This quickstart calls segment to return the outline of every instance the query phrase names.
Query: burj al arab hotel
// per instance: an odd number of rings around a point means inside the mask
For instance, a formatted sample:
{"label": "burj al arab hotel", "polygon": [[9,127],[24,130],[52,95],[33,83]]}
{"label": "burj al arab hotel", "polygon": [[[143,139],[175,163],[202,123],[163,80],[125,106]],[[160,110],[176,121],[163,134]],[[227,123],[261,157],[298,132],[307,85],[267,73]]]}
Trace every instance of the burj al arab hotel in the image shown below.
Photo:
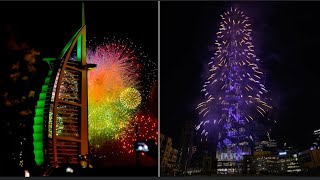
{"label": "burj al arab hotel", "polygon": [[33,140],[35,160],[37,166],[48,165],[63,162],[64,158],[68,157],[72,157],[70,163],[79,163],[79,156],[84,156],[88,154],[88,83],[87,76],[88,70],[96,66],[86,62],[86,30],[84,4],[82,1],[82,26],[74,35],[57,58],[44,58],[43,60],[47,62],[50,68],[43,85],[35,110]]}

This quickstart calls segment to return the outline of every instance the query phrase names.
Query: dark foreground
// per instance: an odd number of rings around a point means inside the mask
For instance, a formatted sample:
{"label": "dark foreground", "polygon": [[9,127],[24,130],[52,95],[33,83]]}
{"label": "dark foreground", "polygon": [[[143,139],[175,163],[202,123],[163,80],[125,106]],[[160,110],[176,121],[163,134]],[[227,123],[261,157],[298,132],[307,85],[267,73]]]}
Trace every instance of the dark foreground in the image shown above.
{"label": "dark foreground", "polygon": [[[127,167],[123,167],[99,168],[72,168],[74,173],[70,173],[66,172],[66,168],[64,167],[59,167],[61,168],[56,168],[51,171],[47,176],[117,176],[121,177],[132,176],[150,176],[157,177],[158,175],[158,171],[157,167],[145,167],[141,168]],[[0,170],[0,176],[9,176],[24,177],[24,170],[20,169],[12,169],[12,171],[1,172]],[[31,178],[32,177],[43,176],[44,172],[34,172],[30,171]]]}
{"label": "dark foreground", "polygon": [[140,168],[136,168],[124,167],[120,168],[116,167],[118,168],[112,168],[100,169],[96,168],[88,169],[75,169],[73,173],[66,173],[66,169],[64,168],[59,168],[54,171],[50,176],[152,176],[157,177],[158,175],[158,169],[155,167],[150,168],[148,167]]}

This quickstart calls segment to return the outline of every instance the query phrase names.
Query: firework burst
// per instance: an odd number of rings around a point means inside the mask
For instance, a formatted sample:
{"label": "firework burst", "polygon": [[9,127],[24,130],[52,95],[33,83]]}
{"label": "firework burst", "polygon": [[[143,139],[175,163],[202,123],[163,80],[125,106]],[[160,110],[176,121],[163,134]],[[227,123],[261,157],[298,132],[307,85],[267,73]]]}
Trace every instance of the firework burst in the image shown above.
{"label": "firework burst", "polygon": [[121,93],[120,98],[121,103],[127,108],[130,109],[135,109],[141,102],[141,96],[139,92],[139,91],[134,88],[127,88]]}
{"label": "firework burst", "polygon": [[129,88],[138,88],[139,81],[140,67],[137,60],[138,58],[136,51],[132,44],[125,41],[119,41],[114,40],[101,44],[95,48],[88,48],[88,63],[97,64],[97,68],[88,72],[88,80],[89,90],[88,94],[89,104],[89,134],[90,144],[93,145],[99,146],[107,140],[114,140],[118,138],[120,133],[125,129],[133,113],[137,111],[136,107],[129,109],[125,107],[123,103],[121,103],[121,95]]}
{"label": "firework burst", "polygon": [[[149,115],[145,115],[141,114],[142,115],[137,115],[133,118],[131,119],[129,124],[126,129],[123,133],[120,140],[121,141],[122,151],[124,153],[129,153],[129,154],[134,152],[134,143],[138,140],[139,141],[146,141],[153,140],[157,143],[158,134],[158,124],[156,119],[152,119]],[[138,128],[138,135],[139,133],[138,139],[137,139],[136,134],[136,128]]]}
{"label": "firework burst", "polygon": [[[97,95],[93,96],[88,96],[91,98],[90,101],[113,101],[117,99],[122,91],[127,87],[136,87],[139,83],[139,77],[141,70],[138,60],[138,57],[136,51],[133,46],[125,41],[115,41],[115,40],[108,43],[103,44],[94,49],[92,47],[88,51],[88,62],[99,65],[94,71],[89,71],[89,85],[90,91]],[[101,99],[99,95],[104,95],[107,99]]]}
{"label": "firework burst", "polygon": [[[235,8],[232,8],[221,15],[222,20],[220,24],[219,32],[217,32],[217,39],[215,43],[215,53],[212,61],[208,63],[209,73],[201,91],[205,94],[205,100],[199,104],[197,108],[202,119],[201,123],[195,127],[207,141],[208,135],[214,124],[219,127],[219,137],[218,148],[231,147],[238,147],[239,143],[246,142],[253,137],[254,132],[250,131],[249,125],[252,121],[267,118],[266,115],[271,108],[266,101],[270,100],[267,95],[268,91],[264,85],[264,73],[260,70],[258,65],[261,61],[255,55],[251,34],[252,31],[249,19],[243,12]],[[243,152],[238,149],[234,151],[241,152]]]}

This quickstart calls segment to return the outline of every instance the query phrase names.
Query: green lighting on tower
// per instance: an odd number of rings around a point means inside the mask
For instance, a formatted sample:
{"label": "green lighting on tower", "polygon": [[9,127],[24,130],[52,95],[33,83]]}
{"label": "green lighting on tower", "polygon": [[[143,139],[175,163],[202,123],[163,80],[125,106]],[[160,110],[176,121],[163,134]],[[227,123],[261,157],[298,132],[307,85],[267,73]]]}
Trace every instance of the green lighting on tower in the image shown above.
{"label": "green lighting on tower", "polygon": [[[44,120],[49,121],[49,112],[50,106],[53,87],[52,86],[56,80],[57,71],[51,68],[58,68],[56,67],[51,67],[50,65],[50,69],[44,81],[41,92],[39,95],[39,97],[35,111],[34,123],[33,128],[34,132],[33,133],[33,141],[35,160],[37,166],[42,166],[45,160],[44,153],[44,135],[48,137],[48,134],[44,134],[44,128],[47,126],[43,126],[49,123]],[[85,35],[79,34],[82,32],[85,25],[84,12],[84,2],[82,8],[82,26],[74,35],[71,39],[66,45],[57,59],[55,58],[44,58],[43,60],[47,62],[49,65],[53,64],[57,64],[59,65],[74,42],[76,39],[77,43],[77,61],[82,64],[87,63],[82,61],[86,54],[86,50],[85,43],[86,39]],[[67,60],[69,59],[64,59]]]}

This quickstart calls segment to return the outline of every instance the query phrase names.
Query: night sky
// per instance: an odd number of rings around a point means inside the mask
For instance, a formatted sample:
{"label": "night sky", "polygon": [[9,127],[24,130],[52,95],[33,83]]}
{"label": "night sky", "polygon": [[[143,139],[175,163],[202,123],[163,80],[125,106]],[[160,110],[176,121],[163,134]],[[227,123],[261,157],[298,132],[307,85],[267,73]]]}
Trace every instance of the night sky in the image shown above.
{"label": "night sky", "polygon": [[[317,88],[317,74],[319,70],[317,53],[320,47],[320,28],[317,24],[320,20],[320,2],[247,2],[243,3],[237,2],[239,6],[251,19],[253,30],[253,39],[256,55],[264,62],[261,66],[267,73],[266,86],[270,89],[274,107],[272,119],[278,121],[277,125],[273,128],[272,138],[282,143],[286,142],[296,147],[309,148],[312,142],[312,135],[313,131],[320,128],[320,122],[317,114],[319,107],[318,103],[320,98]],[[212,54],[207,47],[213,44],[220,20],[220,15],[233,3],[225,2],[161,2],[161,110],[161,132],[172,137],[177,142],[181,133],[183,123],[187,120],[198,121],[198,116],[195,108],[203,96],[200,92],[203,83],[204,67],[209,61]]]}
{"label": "night sky", "polygon": [[[10,26],[12,26],[12,32],[18,41],[25,42],[39,50],[43,56],[50,57],[56,57],[62,50],[66,43],[70,40],[73,35],[81,26],[81,2],[1,2],[1,31],[5,31]],[[128,38],[138,46],[142,46],[144,51],[153,59],[157,59],[157,36],[158,32],[157,19],[157,2],[86,2],[86,8],[87,41],[94,37],[101,38],[106,37],[111,38],[115,36],[117,38]],[[0,33],[6,40],[9,34]]]}

